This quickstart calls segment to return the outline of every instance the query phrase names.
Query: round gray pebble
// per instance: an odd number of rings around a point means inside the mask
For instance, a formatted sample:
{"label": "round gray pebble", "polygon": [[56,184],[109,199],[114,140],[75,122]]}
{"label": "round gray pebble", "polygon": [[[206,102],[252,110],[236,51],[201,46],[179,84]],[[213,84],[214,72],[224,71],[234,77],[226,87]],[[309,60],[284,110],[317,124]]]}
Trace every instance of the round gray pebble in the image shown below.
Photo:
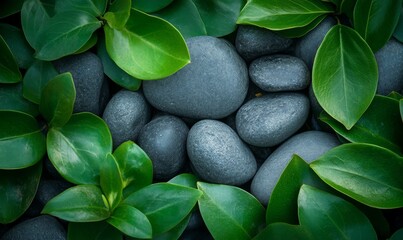
{"label": "round gray pebble", "polygon": [[189,158],[196,173],[203,179],[210,182],[233,185],[241,185],[249,181],[255,174],[257,167],[256,161],[252,153],[245,143],[243,143],[234,130],[222,122],[215,120],[201,120],[192,127],[189,132],[187,142],[187,149]]}
{"label": "round gray pebble", "polygon": [[271,93],[260,97],[256,98],[249,101],[240,108],[236,116],[236,128],[239,135],[245,142],[258,147],[271,147],[277,145],[295,133],[305,122],[309,114],[309,100],[305,95],[298,93]]}
{"label": "round gray pebble", "polygon": [[247,67],[244,61],[238,54],[233,46],[227,41],[213,37],[207,36],[197,36],[199,37],[188,38],[187,43],[191,58],[191,63],[172,75],[162,80],[154,81],[143,81],[143,89],[145,96],[152,106],[160,110],[178,116],[199,119],[203,119],[208,118],[217,119],[225,117],[236,111],[242,103],[246,95],[249,81],[248,76]]}

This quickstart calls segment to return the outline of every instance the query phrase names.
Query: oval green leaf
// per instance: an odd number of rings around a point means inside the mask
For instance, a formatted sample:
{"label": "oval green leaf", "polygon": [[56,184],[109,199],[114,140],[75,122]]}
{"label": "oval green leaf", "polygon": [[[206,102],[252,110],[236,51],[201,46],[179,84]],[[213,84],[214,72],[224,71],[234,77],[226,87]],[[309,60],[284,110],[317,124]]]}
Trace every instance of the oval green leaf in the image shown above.
{"label": "oval green leaf", "polygon": [[190,56],[185,42],[179,31],[166,21],[160,18],[148,15],[139,11],[132,9],[129,19],[123,29],[116,29],[112,28],[107,25],[104,26],[106,41],[106,49],[112,60],[121,68],[133,77],[145,80],[158,79],[169,76],[177,71],[190,62]]}
{"label": "oval green leaf", "polygon": [[190,213],[189,215],[173,228],[166,232],[153,236],[153,240],[175,240],[180,239],[181,236],[187,227],[189,223],[192,213]]}
{"label": "oval green leaf", "polygon": [[174,1],[172,0],[131,0],[132,4],[132,7],[144,12],[150,13],[158,11],[166,7],[172,3]]}
{"label": "oval green leaf", "polygon": [[176,176],[170,180],[169,179],[168,183],[181,185],[184,186],[188,187],[197,188],[197,181],[199,180],[195,175],[188,173],[184,173]]}
{"label": "oval green leaf", "polygon": [[403,239],[403,228],[401,228],[395,232],[389,239],[390,240],[396,240]]}
{"label": "oval green leaf", "polygon": [[101,189],[97,186],[93,185],[79,185],[74,187],[73,187],[66,190],[50,200],[45,206],[41,213],[46,214],[52,215],[61,219],[72,222],[89,222],[100,221],[106,219],[110,216],[109,209],[105,205],[102,197],[102,193]]}
{"label": "oval green leaf", "polygon": [[20,81],[21,81],[22,77],[21,73],[20,73],[18,65],[10,49],[5,41],[1,35],[0,36],[0,83],[16,83]]}
{"label": "oval green leaf", "polygon": [[215,239],[219,240],[224,239],[250,239],[257,234],[259,229],[264,223],[264,208],[256,198],[249,193],[237,187],[227,185],[211,184],[202,182],[198,182],[198,189],[202,191],[203,195],[199,200],[199,206],[202,217],[209,231]]}
{"label": "oval green leaf", "polygon": [[403,6],[400,11],[400,15],[399,20],[395,29],[393,36],[398,40],[403,43]]}
{"label": "oval green leaf", "polygon": [[87,42],[88,43],[84,43],[86,44],[84,45],[78,50],[73,54],[79,54],[85,52],[89,50],[93,47],[94,47],[98,40],[98,35],[95,31],[95,33],[93,33],[91,37]]}
{"label": "oval green leaf", "polygon": [[403,100],[402,98],[399,102],[400,113],[401,115],[402,123],[403,121]]}
{"label": "oval green leaf", "polygon": [[336,25],[327,33],[316,54],[313,66],[312,83],[314,93],[319,103],[329,115],[341,123],[348,129],[352,128],[369,106],[375,95],[377,86],[378,76],[377,64],[374,55],[369,47],[356,31],[346,26],[340,25]]}
{"label": "oval green leaf", "polygon": [[20,11],[23,4],[25,0],[3,0],[2,2],[2,6],[0,9],[0,18],[3,18],[11,15],[16,13]]}
{"label": "oval green leaf", "polygon": [[322,15],[318,17],[306,26],[289,29],[282,30],[276,31],[276,33],[284,37],[289,38],[297,38],[301,37],[305,35],[312,30],[318,26],[326,17],[326,15]]}
{"label": "oval green leaf", "polygon": [[362,239],[364,240],[377,239],[376,233],[367,217],[353,205],[345,200],[323,191],[307,185],[303,185],[298,196],[298,213],[301,226],[311,232],[315,239]]}
{"label": "oval green leaf", "polygon": [[23,87],[21,83],[17,83],[19,84],[10,84],[0,85],[0,110],[9,110],[20,111],[28,114],[35,117],[39,114],[39,110],[37,105],[29,101],[23,97]]}
{"label": "oval green leaf", "polygon": [[88,13],[96,17],[98,17],[104,14],[107,6],[108,0],[71,0],[67,1],[56,1],[55,6],[55,11],[59,13],[59,12],[72,11],[83,11]]}
{"label": "oval green leaf", "polygon": [[353,143],[349,144],[344,144],[328,151],[317,160],[311,163],[311,167],[318,175],[325,182],[337,190],[354,199],[366,205],[377,208],[397,208],[403,206],[403,179],[401,175],[403,167],[403,158],[400,156],[384,148],[375,145],[358,143]]}
{"label": "oval green leaf", "polygon": [[97,222],[85,222],[81,223],[71,222],[68,225],[67,239],[70,240],[123,240],[123,234],[118,230],[109,224],[105,221],[99,221]]}
{"label": "oval green leaf", "polygon": [[47,137],[47,150],[49,158],[52,163],[61,175],[67,180],[76,184],[99,184],[99,177],[100,167],[104,162],[106,155],[112,151],[112,139],[109,129],[104,121],[97,116],[90,113],[79,113],[72,115],[68,123],[62,127],[54,128],[49,129]]}
{"label": "oval green leaf", "polygon": [[108,12],[104,15],[104,19],[106,19],[108,24],[110,27],[120,29],[124,27],[129,18],[131,9],[131,0],[116,0],[112,1],[109,7]]}
{"label": "oval green leaf", "polygon": [[353,13],[357,0],[341,0],[340,6],[339,9],[339,13],[344,13],[351,21],[354,18]]}
{"label": "oval green leaf", "polygon": [[100,172],[100,185],[102,190],[108,201],[111,210],[115,209],[119,204],[121,200],[122,196],[122,192],[123,186],[122,179],[118,164],[112,154],[108,153],[105,159],[104,163],[101,167]]}
{"label": "oval green leaf", "polygon": [[268,239],[273,240],[294,239],[308,240],[313,239],[313,238],[309,232],[303,227],[299,225],[292,225],[285,223],[279,222],[274,223],[270,224],[255,237],[254,236],[253,240],[266,240]]}

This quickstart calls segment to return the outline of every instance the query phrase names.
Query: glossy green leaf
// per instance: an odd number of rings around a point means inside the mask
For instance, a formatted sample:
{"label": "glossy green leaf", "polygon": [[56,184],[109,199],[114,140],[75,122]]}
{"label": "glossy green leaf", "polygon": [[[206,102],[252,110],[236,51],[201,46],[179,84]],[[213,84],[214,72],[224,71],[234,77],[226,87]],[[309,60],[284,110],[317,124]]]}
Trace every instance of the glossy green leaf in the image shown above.
{"label": "glossy green leaf", "polygon": [[153,240],[175,240],[180,239],[180,237],[185,230],[189,223],[192,213],[191,213],[186,217],[178,224],[173,228],[166,232],[153,236]]}
{"label": "glossy green leaf", "polygon": [[72,115],[68,123],[62,127],[54,128],[49,129],[47,137],[47,151],[50,160],[61,175],[67,180],[76,184],[99,184],[99,177],[100,167],[104,162],[106,155],[112,151],[112,139],[109,129],[104,121],[97,116],[90,113],[80,113]]}
{"label": "glossy green leaf", "polygon": [[123,204],[127,204],[137,208],[147,216],[151,223],[153,231],[153,235],[159,234],[170,230],[183,220],[190,212],[193,208],[202,194],[199,190],[174,184],[164,183],[156,183],[143,188],[128,196],[123,202]]}
{"label": "glossy green leaf", "polygon": [[377,95],[373,100],[370,106],[360,119],[350,130],[346,130],[343,125],[333,119],[328,114],[322,113],[319,118],[330,126],[339,134],[344,138],[351,142],[362,143],[369,143],[381,146],[398,153],[403,153],[403,125],[401,124],[401,120],[398,101],[388,97]]}
{"label": "glossy green leaf", "polygon": [[38,106],[24,98],[22,92],[23,92],[23,88],[21,83],[17,84],[8,84],[0,85],[0,110],[11,110],[20,111],[28,114],[35,117],[39,114]]}
{"label": "glossy green leaf", "polygon": [[400,10],[400,15],[399,20],[395,29],[394,32],[393,36],[401,42],[403,43],[403,6]]}
{"label": "glossy green leaf", "polygon": [[104,37],[98,40],[97,49],[97,53],[100,58],[102,62],[104,73],[114,82],[120,86],[132,91],[135,91],[139,89],[141,85],[141,80],[135,78],[131,76],[116,65],[116,64],[109,56],[106,50],[105,41]]}
{"label": "glossy green leaf", "polygon": [[367,109],[375,95],[377,86],[378,76],[377,64],[374,55],[369,47],[356,31],[344,25],[336,25],[329,30],[318,50],[313,64],[312,83],[314,93],[319,103],[329,115],[344,125],[347,129],[351,129]]}
{"label": "glossy green leaf", "polygon": [[129,18],[131,10],[131,0],[115,0],[111,2],[111,3],[107,13],[104,15],[104,19],[106,19],[108,24],[111,28],[115,28],[120,29],[124,27]]}
{"label": "glossy green leaf", "polygon": [[108,218],[110,214],[108,209],[104,202],[101,189],[97,186],[93,185],[79,185],[74,187],[73,187],[66,190],[50,200],[45,206],[41,213],[44,214],[49,214],[64,220],[74,222],[89,222],[100,221]]}
{"label": "glossy green leaf", "polygon": [[15,169],[24,168],[35,164],[42,159],[46,152],[45,137],[40,127],[35,118],[25,113],[13,111],[0,111],[0,169]]}
{"label": "glossy green leaf", "polygon": [[127,141],[118,146],[113,153],[120,170],[122,178],[124,190],[124,196],[126,197],[132,193],[142,188],[151,184],[153,179],[153,172],[152,161],[147,155],[138,145],[131,141]]}
{"label": "glossy green leaf", "polygon": [[70,240],[123,240],[123,234],[118,230],[109,224],[105,221],[99,221],[97,222],[85,222],[81,223],[71,222],[68,225],[67,239]]}
{"label": "glossy green leaf", "polygon": [[391,93],[387,95],[387,97],[392,98],[399,101],[401,99],[403,99],[403,95],[395,91],[392,91]]}
{"label": "glossy green leaf", "polygon": [[335,189],[356,200],[366,205],[377,208],[397,208],[403,206],[403,178],[400,176],[403,168],[403,158],[400,156],[384,148],[375,145],[352,143],[350,144],[344,144],[330,150],[315,161],[311,163],[311,168],[317,173],[320,178]]}
{"label": "glossy green leaf", "polygon": [[262,0],[249,0],[241,12],[237,22],[239,24],[249,24],[273,30],[282,30],[307,26],[318,17],[324,14],[330,13],[334,11],[332,5],[318,0],[274,0],[270,1]]}
{"label": "glossy green leaf", "polygon": [[124,28],[120,30],[111,28],[107,25],[104,26],[106,41],[106,48],[109,55],[116,64],[126,72],[134,77],[145,80],[158,79],[171,75],[190,62],[190,56],[185,42],[178,30],[174,28],[171,24],[157,17],[151,16],[136,10],[132,9],[129,19]]}
{"label": "glossy green leaf", "polygon": [[150,221],[147,219],[146,215],[139,210],[132,206],[126,205],[121,205],[116,208],[111,217],[106,220],[108,223],[112,225],[119,230],[129,236],[139,238],[152,238],[152,229]]}
{"label": "glossy green leaf", "polygon": [[174,1],[172,0],[131,0],[132,4],[132,7],[144,12],[150,13],[158,11],[166,7],[172,3]]}
{"label": "glossy green leaf", "polygon": [[401,228],[395,232],[389,239],[390,240],[399,240],[403,239],[403,228]]}
{"label": "glossy green leaf", "polygon": [[341,0],[341,1],[338,13],[343,13],[352,21],[354,17],[353,15],[354,15],[353,13],[357,0]]}
{"label": "glossy green leaf", "polygon": [[75,88],[72,76],[70,72],[66,72],[58,75],[47,83],[43,89],[39,106],[39,109],[42,115],[45,119],[50,127],[61,127],[65,125],[69,120],[73,112],[74,102],[75,102],[76,94]]}
{"label": "glossy green leaf", "polygon": [[112,154],[108,153],[103,165],[101,166],[100,173],[100,182],[101,188],[108,201],[111,210],[115,209],[120,202],[122,197],[123,184],[121,175],[118,164]]}
{"label": "glossy green leaf", "polygon": [[86,44],[84,45],[78,50],[73,54],[79,54],[85,52],[89,50],[96,45],[96,44],[98,40],[98,34],[95,32],[87,42],[88,43],[84,43]]}
{"label": "glossy green leaf", "polygon": [[298,38],[303,36],[318,26],[326,17],[326,15],[322,15],[318,17],[306,26],[289,29],[284,30],[276,31],[276,33],[284,37],[289,38]]}
{"label": "glossy green leaf", "polygon": [[198,182],[198,189],[202,191],[203,195],[199,200],[199,206],[202,217],[209,231],[215,239],[219,240],[224,239],[249,239],[256,235],[259,229],[264,223],[264,208],[256,198],[249,193],[237,187],[226,185],[211,184],[202,182]]}
{"label": "glossy green leaf", "polygon": [[307,185],[302,185],[298,198],[298,213],[301,226],[311,232],[316,239],[362,239],[364,240],[377,239],[376,234],[371,224],[366,216],[353,205],[345,200],[323,191]]}
{"label": "glossy green leaf", "polygon": [[107,6],[108,0],[71,0],[67,1],[56,1],[55,7],[55,11],[59,13],[59,12],[72,11],[83,11],[88,13],[96,17],[98,17],[104,14]]}
{"label": "glossy green leaf", "polygon": [[167,182],[169,183],[176,184],[188,187],[197,188],[197,181],[199,181],[199,180],[195,175],[188,173],[184,173],[176,176]]}
{"label": "glossy green leaf", "polygon": [[299,225],[292,225],[285,223],[280,222],[276,222],[276,223],[269,224],[265,229],[260,232],[257,236],[252,239],[255,240],[268,240],[266,239],[275,240],[291,239],[300,240],[308,240],[313,239],[313,238],[309,232],[303,227]]}
{"label": "glossy green leaf", "polygon": [[354,10],[354,28],[362,37],[368,44],[371,48],[373,52],[375,52],[384,46],[393,34],[399,19],[402,0],[357,0]]}
{"label": "glossy green leaf", "polygon": [[0,18],[3,18],[11,15],[16,13],[20,11],[24,2],[24,0],[2,0],[2,5],[0,9]]}
{"label": "glossy green leaf", "polygon": [[10,49],[5,41],[1,35],[0,36],[0,83],[16,83],[20,81],[21,81],[22,77],[21,73],[20,73],[18,65]]}
{"label": "glossy green leaf", "polygon": [[27,210],[34,198],[38,187],[41,176],[42,170],[42,163],[38,163],[35,165],[27,168],[16,170],[0,170],[0,197],[1,201],[0,208],[0,224],[5,224],[10,223],[16,220]]}

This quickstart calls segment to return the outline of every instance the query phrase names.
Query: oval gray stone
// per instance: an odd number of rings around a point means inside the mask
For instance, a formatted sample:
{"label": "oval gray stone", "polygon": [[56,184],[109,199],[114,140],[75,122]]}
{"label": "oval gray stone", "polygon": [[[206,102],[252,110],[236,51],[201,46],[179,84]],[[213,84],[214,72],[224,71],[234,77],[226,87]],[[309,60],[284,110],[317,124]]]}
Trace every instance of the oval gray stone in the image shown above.
{"label": "oval gray stone", "polygon": [[251,100],[244,104],[238,111],[236,117],[236,128],[239,135],[245,142],[258,147],[269,147],[277,145],[295,133],[305,122],[309,114],[309,100],[305,95],[298,93],[271,93]]}
{"label": "oval gray stone", "polygon": [[196,173],[203,179],[210,182],[233,185],[241,185],[249,181],[255,174],[257,167],[256,161],[252,153],[245,143],[243,143],[234,130],[222,122],[215,120],[202,120],[193,125],[189,132],[187,142],[187,149],[189,158]]}
{"label": "oval gray stone", "polygon": [[262,204],[267,205],[272,192],[278,180],[294,154],[298,155],[308,163],[311,162],[329,150],[339,145],[340,143],[335,135],[328,133],[317,131],[308,131],[293,136],[281,145],[270,155],[259,169],[253,179],[251,186],[251,192]]}
{"label": "oval gray stone", "polygon": [[296,57],[288,55],[272,55],[270,56],[265,56],[254,60],[249,67],[249,75],[251,80],[261,89],[268,92],[291,91],[296,91],[305,89],[310,84],[310,74],[307,66],[302,60]]}
{"label": "oval gray stone", "polygon": [[191,118],[198,119],[210,118],[217,119],[225,117],[237,110],[242,103],[246,95],[249,81],[248,76],[247,67],[244,61],[238,54],[233,46],[227,41],[213,37],[207,36],[190,37],[187,42],[192,62],[174,74],[164,79],[156,81],[143,81],[143,89],[146,99],[156,108],[174,115]]}
{"label": "oval gray stone", "polygon": [[184,166],[187,157],[186,150],[186,143],[187,135],[189,130],[186,124],[178,117],[167,115],[163,115],[152,120],[143,127],[138,138],[138,145],[145,151],[152,161],[154,177],[159,180],[166,180],[174,177]]}
{"label": "oval gray stone", "polygon": [[129,140],[136,141],[141,129],[150,119],[151,111],[148,104],[141,93],[125,90],[121,90],[111,98],[106,107],[102,117],[107,124],[111,132],[114,149],[122,143]]}

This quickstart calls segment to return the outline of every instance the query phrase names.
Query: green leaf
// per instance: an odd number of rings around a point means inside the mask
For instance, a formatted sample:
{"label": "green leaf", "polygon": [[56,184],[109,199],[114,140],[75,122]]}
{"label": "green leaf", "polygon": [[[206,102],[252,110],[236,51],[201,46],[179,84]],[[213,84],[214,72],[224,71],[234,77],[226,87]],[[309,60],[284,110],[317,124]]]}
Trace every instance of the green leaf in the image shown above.
{"label": "green leaf", "polygon": [[174,1],[172,0],[131,0],[132,4],[132,7],[144,12],[150,13],[158,11],[166,7],[172,3]]}
{"label": "green leaf", "polygon": [[35,118],[25,113],[13,111],[0,111],[0,169],[18,169],[27,167],[35,164],[42,159],[46,152],[45,138],[40,127]]}
{"label": "green leaf", "polygon": [[104,73],[114,82],[120,86],[132,91],[135,91],[139,89],[141,85],[141,80],[135,78],[131,76],[124,71],[116,65],[116,64],[109,56],[106,50],[105,42],[105,38],[101,38],[98,42],[97,47],[97,53],[101,60],[103,65]]}
{"label": "green leaf", "polygon": [[59,13],[59,12],[74,11],[83,11],[88,13],[96,17],[98,17],[104,14],[105,12],[108,0],[71,0],[67,1],[56,1],[55,7],[55,11]]}
{"label": "green leaf", "polygon": [[23,4],[25,0],[2,0],[2,6],[0,9],[0,18],[3,18],[11,15],[20,11]]}
{"label": "green leaf", "polygon": [[199,180],[195,175],[188,173],[184,173],[176,176],[170,180],[169,179],[168,183],[181,185],[184,186],[193,188],[197,188],[197,181]]}
{"label": "green leaf", "polygon": [[138,209],[146,215],[152,225],[153,235],[165,232],[173,228],[187,216],[193,208],[202,194],[199,190],[174,184],[164,183],[156,183],[143,188],[128,196],[123,202],[123,204],[128,204]]}
{"label": "green leaf", "polygon": [[274,223],[270,224],[255,237],[254,236],[253,240],[266,240],[268,239],[273,240],[294,239],[308,240],[313,238],[307,230],[303,227],[299,225],[292,225],[285,223],[279,222]]}
{"label": "green leaf", "polygon": [[104,202],[101,190],[98,186],[92,185],[79,185],[74,187],[73,187],[66,190],[50,200],[45,206],[41,213],[44,214],[49,214],[64,220],[74,222],[89,222],[100,221],[108,218],[110,214],[108,209]]}
{"label": "green leaf", "polygon": [[384,148],[375,145],[352,143],[342,145],[332,149],[323,155],[317,160],[311,163],[311,167],[323,181],[344,194],[366,205],[377,208],[397,208],[403,206],[403,178],[401,178],[401,174],[403,167],[403,158],[400,156]]}
{"label": "green leaf", "polygon": [[104,19],[106,19],[109,26],[112,28],[120,29],[124,27],[129,18],[131,10],[131,0],[114,0],[110,5],[108,12],[104,15]]}
{"label": "green leaf", "polygon": [[368,218],[353,205],[341,198],[307,185],[302,185],[298,198],[298,212],[300,223],[302,226],[314,235],[315,239],[361,239],[366,240],[373,239],[377,239],[376,234]]}
{"label": "green leaf", "polygon": [[327,3],[317,0],[273,0],[269,1],[263,0],[249,0],[241,12],[237,22],[239,24],[249,24],[273,30],[282,30],[307,26],[308,25],[321,15],[334,12],[333,6]]}
{"label": "green leaf", "polygon": [[348,129],[352,128],[369,106],[375,95],[377,86],[378,76],[377,64],[374,55],[369,47],[356,31],[344,25],[336,25],[329,30],[319,48],[316,54],[313,66],[312,83],[314,93],[319,103],[329,115],[341,123]]}
{"label": "green leaf", "polygon": [[115,209],[119,204],[121,200],[122,196],[122,192],[123,186],[122,179],[118,164],[112,154],[108,153],[105,160],[103,165],[101,166],[100,173],[100,182],[101,188],[108,201],[111,210]]}
{"label": "green leaf", "polygon": [[67,180],[76,184],[99,184],[99,175],[100,167],[104,162],[106,155],[112,151],[112,139],[109,129],[104,121],[97,116],[90,113],[79,113],[72,115],[68,123],[62,127],[54,128],[49,129],[47,137],[47,150],[49,158],[52,163],[61,175]]}
{"label": "green leaf", "polygon": [[369,107],[360,119],[350,130],[346,130],[343,125],[338,122],[325,113],[321,113],[320,119],[330,126],[339,134],[344,138],[351,142],[360,143],[369,143],[381,146],[398,153],[403,153],[403,125],[401,124],[401,120],[398,100],[387,97],[376,95]]}
{"label": "green leaf", "polygon": [[21,83],[17,84],[8,84],[0,85],[0,110],[9,110],[20,111],[28,114],[35,117],[39,114],[38,106],[24,98],[22,93],[23,89],[21,88],[23,88]]}
{"label": "green leaf", "polygon": [[186,217],[178,224],[173,228],[166,232],[153,236],[153,240],[175,240],[180,239],[180,237],[185,230],[189,223],[192,213],[191,213]]}
{"label": "green leaf", "polygon": [[78,50],[73,54],[79,54],[85,52],[89,50],[93,47],[94,47],[98,40],[98,35],[95,31],[95,33],[93,33],[91,37],[87,42],[88,43],[84,43],[86,44],[84,45]]}
{"label": "green leaf", "polygon": [[353,13],[357,0],[341,0],[340,6],[338,10],[339,13],[344,13],[351,21],[354,18]]}
{"label": "green leaf", "polygon": [[391,37],[396,27],[399,20],[400,12],[401,8],[402,0],[357,0],[354,10],[354,28],[362,37],[368,44],[371,48],[373,52],[375,52],[384,46]]}
{"label": "green leaf", "polygon": [[132,9],[129,19],[123,29],[116,29],[112,28],[107,25],[104,26],[106,41],[106,48],[109,55],[116,64],[125,71],[132,76],[143,80],[158,79],[171,75],[190,62],[190,56],[185,41],[178,31],[169,23],[157,17],[151,16],[136,10]]}
{"label": "green leaf", "polygon": [[16,220],[27,210],[34,198],[38,187],[41,176],[42,170],[42,163],[40,162],[33,166],[27,168],[16,170],[0,170],[0,197],[1,201],[0,208],[0,224],[7,224],[12,222]]}
{"label": "green leaf", "polygon": [[71,222],[68,224],[68,228],[67,239],[70,240],[123,240],[123,234],[118,230],[109,224],[105,221],[99,221],[97,222],[87,222],[79,223]]}
{"label": "green leaf", "polygon": [[20,73],[18,65],[10,49],[5,41],[1,35],[0,36],[0,83],[16,83],[20,81],[21,81],[22,77],[21,73]]}
{"label": "green leaf", "polygon": [[402,121],[403,123],[403,100],[402,98],[399,102],[400,109],[400,113]]}
{"label": "green leaf", "polygon": [[387,95],[387,97],[400,101],[398,100],[403,99],[403,95],[395,91],[392,91],[391,93]]}
{"label": "green leaf", "polygon": [[403,228],[401,228],[395,232],[389,239],[390,240],[396,240],[403,239]]}
{"label": "green leaf", "polygon": [[61,127],[65,125],[69,120],[73,112],[73,109],[76,96],[76,93],[72,76],[70,72],[66,72],[58,75],[47,83],[43,89],[41,100],[39,105],[39,109],[42,115],[48,123],[49,127]]}
{"label": "green leaf", "polygon": [[322,15],[318,17],[306,26],[289,29],[282,30],[276,31],[276,33],[284,37],[289,38],[298,38],[303,36],[318,26],[326,17],[326,15]]}
{"label": "green leaf", "polygon": [[129,236],[133,237],[142,238],[152,238],[152,229],[150,221],[147,218],[141,211],[136,208],[132,206],[126,205],[121,205],[116,208],[111,217],[106,220],[109,224],[113,225],[113,226]]}
{"label": "green leaf", "polygon": [[259,229],[264,223],[264,209],[258,200],[249,193],[237,187],[226,185],[210,184],[208,183],[198,182],[198,189],[202,191],[203,195],[199,200],[199,206],[202,217],[209,231],[215,239],[249,239],[256,235]]}
{"label": "green leaf", "polygon": [[400,10],[400,15],[399,20],[395,29],[394,32],[393,36],[398,40],[403,43],[403,6]]}
{"label": "green leaf", "polygon": [[151,184],[153,179],[153,172],[152,161],[147,155],[138,145],[131,141],[127,141],[118,146],[113,153],[120,170],[122,178],[124,191],[123,193],[125,197],[138,190],[142,188]]}

